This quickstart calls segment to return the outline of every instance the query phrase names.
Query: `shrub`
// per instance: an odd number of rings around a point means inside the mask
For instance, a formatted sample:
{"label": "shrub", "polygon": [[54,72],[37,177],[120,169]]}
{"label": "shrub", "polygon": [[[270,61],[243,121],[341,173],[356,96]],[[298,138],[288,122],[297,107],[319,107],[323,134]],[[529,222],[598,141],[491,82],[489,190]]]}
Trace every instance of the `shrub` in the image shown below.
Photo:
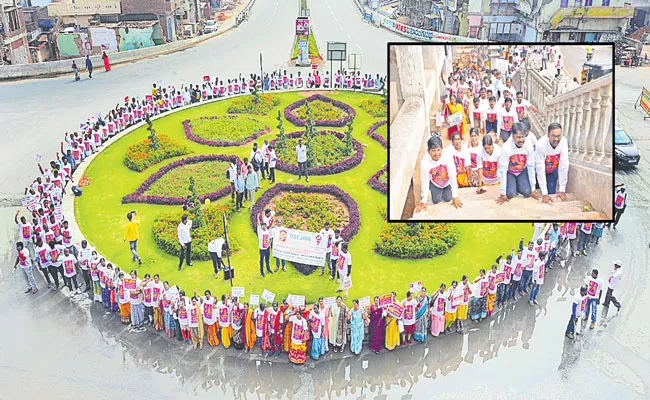
{"label": "shrub", "polygon": [[188,139],[198,143],[213,146],[239,146],[250,142],[261,136],[270,132],[270,128],[255,118],[237,115],[226,115],[200,118],[191,121],[187,120],[183,121],[185,135]]}
{"label": "shrub", "polygon": [[[169,172],[184,166],[212,161],[231,162],[237,163],[242,161],[237,156],[231,155],[207,154],[178,160],[163,167],[144,181],[135,192],[123,197],[122,203],[142,203],[172,205],[181,205],[185,202],[187,187],[189,183],[189,175],[184,176],[178,184],[184,191],[181,196],[153,195],[144,194],[150,187]],[[201,202],[207,198],[213,201],[230,194],[231,188],[229,184],[212,192],[206,192],[198,197]],[[217,170],[216,175],[220,174],[225,181],[225,166],[221,171]]]}
{"label": "shrub", "polygon": [[388,193],[387,192],[387,167],[385,166],[376,173],[368,180],[368,184],[374,189],[384,194]]}
{"label": "shrub", "polygon": [[387,107],[382,102],[382,98],[372,98],[370,99],[364,99],[360,102],[359,107],[365,111],[373,117],[378,118],[387,118]]}
{"label": "shrub", "polygon": [[333,195],[324,193],[290,193],[284,192],[274,197],[269,203],[274,205],[276,210],[283,216],[283,225],[288,228],[308,231],[313,232],[318,232],[323,227],[325,222],[330,221],[333,229],[341,228],[347,225],[349,221],[348,212],[343,203]]}
{"label": "shrub", "polygon": [[[203,224],[197,228],[192,228],[191,232],[192,242],[192,258],[195,260],[211,260],[206,246],[210,241],[218,237],[224,237],[223,224],[223,211],[229,218],[232,214],[234,205],[230,202],[226,205],[213,203],[204,207],[204,213]],[[180,253],[180,247],[178,239],[177,228],[185,211],[179,210],[161,214],[154,220],[153,227],[153,234],[155,242],[161,250],[170,255],[178,257]],[[230,234],[229,239],[230,248],[233,253],[241,249],[237,240]],[[194,216],[190,214],[189,218],[192,219]]]}
{"label": "shrub", "polygon": [[379,142],[384,148],[387,148],[387,121],[383,120],[375,123],[368,129],[367,134],[368,135]]}
{"label": "shrub", "polygon": [[151,147],[151,139],[149,138],[139,141],[132,145],[128,148],[123,161],[125,166],[133,171],[140,172],[152,165],[159,163],[163,160],[187,154],[189,151],[187,147],[178,141],[170,138],[164,134],[157,134],[158,144],[158,149],[154,151]]}
{"label": "shrub", "polygon": [[429,258],[441,255],[445,253],[457,243],[459,233],[453,225],[444,223],[416,223],[396,224],[386,223],[383,228],[375,245],[376,252],[384,256],[408,259],[414,259]]}
{"label": "shrub", "polygon": [[[340,173],[355,167],[360,164],[364,156],[363,147],[357,140],[353,139],[353,143],[355,152],[351,157],[346,158],[343,154],[343,143],[342,139],[346,136],[343,133],[329,130],[322,130],[314,137],[313,141],[316,154],[314,154],[317,164],[316,166],[309,165],[309,174],[315,176],[335,174]],[[277,152],[278,160],[276,164],[276,168],[281,171],[293,174],[298,174],[297,157],[295,150],[298,138],[302,136],[305,132],[299,131],[286,134],[287,140],[287,146]],[[270,143],[275,147],[276,139]]]}
{"label": "shrub", "polygon": [[[311,102],[312,111],[314,118],[314,125],[332,127],[344,127],[352,118],[356,117],[356,112],[352,107],[345,103],[320,94],[315,94],[311,96],[300,100],[289,105],[284,111],[285,118],[290,122],[297,126],[306,126],[306,120],[295,113],[296,111],[302,115],[305,111],[304,107],[307,102]],[[329,103],[334,108],[339,110],[334,111],[322,103]],[[323,115],[318,115],[315,107],[319,107],[320,111]],[[333,118],[335,119],[321,119],[320,117]]]}
{"label": "shrub", "polygon": [[144,193],[146,195],[172,197],[185,197],[188,193],[188,182],[189,177],[194,177],[195,181],[195,191],[200,195],[214,192],[224,187],[229,186],[230,182],[225,176],[225,172],[229,166],[229,162],[219,161],[205,161],[202,162],[184,165],[176,168],[168,172],[150,186]]}
{"label": "shrub", "polygon": [[[312,115],[315,120],[338,120],[346,117],[347,113],[341,109],[336,107],[331,103],[318,100],[308,102],[312,110]],[[300,107],[294,110],[293,109],[293,114],[299,118],[307,121],[307,116],[306,103]]]}
{"label": "shrub", "polygon": [[259,100],[256,102],[253,96],[249,95],[237,97],[233,99],[227,111],[229,113],[236,114],[245,113],[259,115],[267,115],[272,109],[280,104],[280,100],[277,96],[269,94],[262,94],[258,95]]}

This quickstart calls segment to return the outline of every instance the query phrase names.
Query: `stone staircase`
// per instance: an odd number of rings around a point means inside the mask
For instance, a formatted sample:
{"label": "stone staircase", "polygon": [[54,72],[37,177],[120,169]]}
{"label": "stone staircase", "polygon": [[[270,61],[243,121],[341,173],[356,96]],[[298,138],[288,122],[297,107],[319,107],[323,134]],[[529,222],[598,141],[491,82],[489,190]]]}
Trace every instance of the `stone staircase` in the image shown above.
{"label": "stone staircase", "polygon": [[591,206],[587,202],[577,199],[573,193],[567,193],[567,201],[562,201],[555,195],[551,196],[553,203],[545,204],[540,200],[518,196],[499,206],[495,201],[500,193],[498,184],[493,186],[484,186],[487,192],[479,195],[474,187],[459,188],[459,198],[463,204],[463,208],[457,209],[450,203],[440,203],[434,206],[430,199],[427,209],[413,214],[412,220],[545,220],[557,219],[568,220],[607,220],[607,215],[596,211],[585,211],[585,209],[592,210]]}

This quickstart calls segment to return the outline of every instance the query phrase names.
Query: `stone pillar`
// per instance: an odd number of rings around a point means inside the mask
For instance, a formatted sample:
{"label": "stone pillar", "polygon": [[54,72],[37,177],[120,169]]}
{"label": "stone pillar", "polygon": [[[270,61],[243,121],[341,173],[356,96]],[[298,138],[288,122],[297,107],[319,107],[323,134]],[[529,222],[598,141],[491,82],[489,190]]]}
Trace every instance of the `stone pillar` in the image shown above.
{"label": "stone pillar", "polygon": [[[425,80],[423,56],[422,48],[425,46],[395,46],[396,61],[400,88],[402,96],[405,100],[411,97],[416,97],[425,101]],[[429,119],[429,110],[425,110],[427,132],[430,132]],[[419,132],[414,134],[419,135]]]}
{"label": "stone pillar", "polygon": [[579,143],[581,134],[583,127],[583,111],[582,96],[578,96],[574,98],[574,103],[576,112],[575,123],[573,129],[572,140],[569,144],[570,154],[570,158],[576,158],[579,152]]}
{"label": "stone pillar", "polygon": [[569,118],[566,126],[563,126],[563,132],[565,135],[567,141],[569,153],[569,155],[572,150],[572,146],[573,138],[575,134],[576,120],[576,107],[575,96],[569,100],[569,106],[568,104],[569,112]]}
{"label": "stone pillar", "polygon": [[577,159],[582,160],[586,154],[587,142],[589,134],[591,118],[591,107],[590,109],[591,97],[589,92],[582,94],[583,104],[583,111],[578,149]]}
{"label": "stone pillar", "polygon": [[587,152],[584,155],[584,161],[591,162],[594,158],[596,144],[598,132],[600,131],[600,126],[599,124],[600,116],[599,112],[600,108],[600,89],[596,89],[591,91],[591,115],[590,126],[586,147]]}
{"label": "stone pillar", "polygon": [[611,106],[612,106],[611,101],[612,83],[606,86],[601,88],[601,100],[600,127],[596,141],[596,154],[593,161],[609,167],[611,166],[612,146],[612,135]]}

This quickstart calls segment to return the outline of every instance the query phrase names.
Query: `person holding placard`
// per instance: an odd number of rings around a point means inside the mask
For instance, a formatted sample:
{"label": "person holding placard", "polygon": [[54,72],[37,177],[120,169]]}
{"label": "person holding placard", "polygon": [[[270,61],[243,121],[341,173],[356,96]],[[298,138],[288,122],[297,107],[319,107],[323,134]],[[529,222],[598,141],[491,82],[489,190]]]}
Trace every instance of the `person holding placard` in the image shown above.
{"label": "person holding placard", "polygon": [[259,259],[260,273],[262,277],[265,277],[264,270],[264,264],[266,267],[266,269],[269,274],[273,273],[270,268],[270,256],[271,238],[271,234],[268,228],[266,223],[261,221],[261,212],[257,217],[257,231],[259,247]]}
{"label": "person holding placard", "polygon": [[272,308],[268,310],[268,322],[270,330],[270,351],[271,355],[275,355],[276,351],[279,355],[282,351],[283,345],[282,327],[284,320],[284,316],[282,311],[278,307],[278,302],[272,302]]}
{"label": "person holding placard", "polygon": [[194,345],[194,349],[202,349],[203,347],[204,332],[203,319],[203,308],[199,302],[197,296],[193,296],[191,300],[191,304],[188,309],[189,321],[189,326],[191,335],[191,339]]}
{"label": "person holding placard", "polygon": [[459,103],[455,94],[451,94],[449,98],[449,103],[446,104],[443,114],[446,123],[448,127],[447,132],[449,139],[451,139],[453,133],[457,132],[462,136],[466,133],[467,117],[464,110],[463,104]]}
{"label": "person holding placard", "polygon": [[433,337],[437,337],[445,331],[445,315],[444,313],[446,300],[445,293],[446,288],[446,284],[442,283],[439,288],[439,290],[432,294],[430,302],[431,316],[431,333]]}
{"label": "person holding placard", "polygon": [[456,320],[457,306],[454,302],[454,297],[458,284],[456,280],[454,280],[448,290],[445,296],[445,330],[444,328],[445,333],[448,333],[454,324]]}
{"label": "person holding placard", "polygon": [[289,361],[295,364],[304,364],[306,360],[306,343],[309,333],[307,321],[303,318],[301,313],[298,312],[290,318],[289,322],[292,327],[291,338],[291,343],[289,353]]}
{"label": "person holding placard", "polygon": [[340,284],[339,288],[337,292],[345,291],[345,295],[344,299],[348,299],[347,298],[349,291],[349,287],[346,287],[346,281],[345,277],[349,277],[351,274],[352,265],[351,262],[351,255],[348,251],[348,245],[346,242],[342,242],[340,246],[340,252],[338,256],[337,263],[337,270],[340,277]]}
{"label": "person holding placard", "polygon": [[144,284],[142,291],[143,295],[144,317],[144,323],[151,325],[153,324],[153,309],[152,305],[153,291],[153,280],[150,279],[150,274],[144,274],[144,280],[147,280],[148,282],[145,286]]}
{"label": "person holding placard", "polygon": [[129,295],[129,291],[124,288],[124,273],[120,272],[118,275],[118,279],[116,283],[117,289],[117,295],[119,306],[120,311],[121,321],[125,325],[130,323],[131,311],[130,300]]}
{"label": "person holding placard", "polygon": [[507,254],[504,252],[496,259],[496,263],[500,265],[500,267],[497,278],[497,281],[502,280],[498,287],[497,296],[497,303],[501,306],[505,305],[507,301],[511,298],[512,294],[513,285],[511,284],[514,267],[513,263],[514,251],[514,246],[512,249],[512,253],[507,255],[505,260],[501,259]]}
{"label": "person holding placard", "polygon": [[233,330],[232,341],[234,348],[241,351],[244,347],[244,337],[242,328],[243,326],[243,320],[245,316],[243,307],[239,301],[239,297],[233,297],[232,301],[233,301],[231,308],[232,323],[231,324]]}
{"label": "person holding placard", "polygon": [[231,305],[229,301],[230,296],[225,294],[221,296],[221,301],[217,303],[217,308],[218,318],[221,334],[221,341],[225,349],[229,349],[231,343],[230,342],[232,337],[231,314]]}
{"label": "person holding placard", "polygon": [[[385,312],[385,347],[390,351],[396,347],[400,345],[400,331],[398,321],[398,319],[394,316]],[[392,291],[392,296],[393,300],[396,296],[396,293]]]}
{"label": "person holding placard", "polygon": [[[58,259],[62,262],[64,277],[64,283],[68,288],[71,296],[76,293],[82,293],[78,286],[77,279],[76,266],[77,260],[75,256],[71,254],[69,248],[64,248],[63,255]],[[74,283],[74,290],[73,292],[72,283]]]}
{"label": "person holding placard", "polygon": [[415,315],[415,310],[417,305],[417,301],[413,297],[412,292],[408,291],[406,294],[406,299],[402,301],[402,305],[404,309],[402,317],[402,322],[404,327],[403,338],[404,343],[412,344],[412,338],[415,331],[415,324],[416,320]]}
{"label": "person holding placard", "polygon": [[343,241],[343,239],[340,235],[340,230],[335,228],[334,233],[334,237],[332,243],[332,249],[330,257],[330,273],[331,275],[329,279],[334,280],[335,278],[340,279],[338,275],[337,265],[340,252],[340,245]]}
{"label": "person holding placard", "polygon": [[370,305],[369,312],[369,324],[368,328],[369,334],[369,348],[377,354],[379,353],[384,344],[384,320],[385,312],[379,305],[379,297],[375,295],[374,302]]}
{"label": "person holding placard", "polygon": [[331,308],[330,337],[330,343],[333,347],[334,353],[342,352],[343,349],[347,343],[347,329],[348,325],[347,312],[347,308],[341,296],[337,296],[336,303]]}
{"label": "person holding placard", "polygon": [[456,320],[457,330],[458,333],[463,334],[464,332],[464,322],[467,318],[468,314],[468,307],[470,296],[472,293],[471,287],[468,281],[467,275],[462,275],[461,283],[456,290],[454,297],[454,303],[457,304]]}
{"label": "person holding placard", "polygon": [[[205,290],[204,295],[201,299],[202,309],[202,317],[204,325],[205,325],[204,330],[208,343],[211,347],[215,347],[221,345],[217,335],[219,326],[217,323],[216,297],[213,297],[210,290]],[[195,290],[195,296],[198,296],[198,292]]]}
{"label": "person holding placard", "polygon": [[323,329],[325,325],[325,317],[318,304],[315,304],[309,315],[309,326],[311,331],[312,339],[311,355],[312,359],[317,360],[326,353],[326,349],[325,340],[323,336]]}
{"label": "person holding placard", "polygon": [[497,288],[496,279],[497,269],[497,265],[493,264],[490,270],[487,274],[488,283],[487,300],[487,315],[490,316],[494,313],[494,305],[496,298]]}
{"label": "person holding placard", "polygon": [[418,341],[423,342],[427,337],[427,331],[430,317],[429,316],[429,304],[430,298],[427,294],[427,289],[424,287],[422,287],[419,292],[418,296],[416,298],[417,303],[416,310],[416,325],[414,335],[414,339]]}
{"label": "person holding placard", "polygon": [[349,309],[347,318],[350,324],[350,349],[353,354],[358,355],[362,352],[362,345],[364,338],[364,321],[366,321],[368,317],[364,309],[360,308],[358,299],[353,299],[353,307],[350,311]]}
{"label": "person holding placard", "polygon": [[177,291],[176,287],[170,288],[169,284],[166,280],[163,284],[162,303],[164,314],[164,318],[165,332],[168,338],[173,338],[176,334],[176,324],[174,319],[174,315],[173,305]]}
{"label": "person holding placard", "polygon": [[131,280],[135,280],[135,289],[128,289],[129,296],[132,328],[139,330],[143,328],[144,320],[144,310],[142,294],[143,286],[149,283],[150,278],[147,278],[143,281],[137,278],[137,270],[132,270],[130,273]]}

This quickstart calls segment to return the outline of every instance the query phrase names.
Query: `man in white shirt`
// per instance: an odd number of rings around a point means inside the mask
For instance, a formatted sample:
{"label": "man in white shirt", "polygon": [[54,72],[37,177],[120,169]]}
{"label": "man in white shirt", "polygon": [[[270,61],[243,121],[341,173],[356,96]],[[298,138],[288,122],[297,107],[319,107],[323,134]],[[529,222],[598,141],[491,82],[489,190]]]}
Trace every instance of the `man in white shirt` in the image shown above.
{"label": "man in white shirt", "polygon": [[609,307],[610,300],[616,307],[620,313],[621,303],[614,297],[613,292],[617,287],[621,278],[622,272],[622,261],[614,261],[614,269],[611,273],[608,280],[608,287],[603,305],[605,307]]}
{"label": "man in white shirt", "polygon": [[[257,143],[254,143],[253,148],[251,151],[249,158],[254,171],[258,177],[258,181],[261,182],[261,179],[264,178],[263,172],[261,172],[263,168],[263,162],[262,151],[258,147]],[[258,183],[258,188],[261,188],[261,184]]]}
{"label": "man in white shirt", "polygon": [[262,164],[261,170],[262,178],[263,179],[267,179],[268,174],[269,170],[269,144],[268,139],[264,139],[264,142],[261,148]]}
{"label": "man in white shirt", "polygon": [[585,313],[584,319],[586,322],[589,318],[590,312],[591,310],[591,321],[590,329],[594,329],[597,317],[597,307],[600,303],[600,299],[602,294],[603,283],[601,279],[597,278],[599,273],[597,269],[593,269],[590,275],[586,277],[585,282],[587,286],[587,294],[589,298],[586,308]]}
{"label": "man in white shirt", "polygon": [[225,250],[227,251],[227,246],[225,243],[225,239],[220,237],[213,240],[208,243],[208,251],[210,255],[213,264],[213,268],[215,273],[215,278],[218,279],[218,271],[223,268],[227,268],[222,258],[222,251]]}
{"label": "man in white shirt", "polygon": [[191,239],[190,230],[192,226],[192,220],[189,220],[187,214],[182,215],[182,220],[178,226],[177,230],[179,242],[181,246],[179,259],[178,272],[182,268],[184,257],[188,266],[192,266],[191,259]]}
{"label": "man in white shirt", "polygon": [[266,265],[266,269],[269,274],[272,274],[273,272],[270,268],[270,258],[271,238],[271,234],[266,223],[262,221],[261,213],[259,213],[257,217],[257,232],[259,244],[259,250],[260,258],[259,256],[260,273],[263,278],[265,275],[263,266]]}
{"label": "man in white shirt", "polygon": [[527,100],[523,98],[523,91],[516,91],[516,100],[513,105],[520,121],[527,116],[526,114],[529,109],[533,109],[531,110],[539,114],[539,110]]}
{"label": "man in white shirt", "polygon": [[562,128],[559,123],[554,122],[548,125],[547,134],[540,139],[535,147],[535,166],[537,175],[537,179],[542,195],[542,202],[547,203],[552,201],[549,195],[556,194],[562,201],[566,201],[567,197],[565,192],[568,179],[569,162],[568,157],[568,147],[567,140],[562,135]]}
{"label": "man in white shirt", "polygon": [[330,265],[331,256],[332,252],[332,247],[334,236],[334,231],[330,227],[330,222],[328,221],[324,223],[324,228],[320,230],[319,235],[323,235],[323,239],[327,242],[326,258],[325,263],[321,267],[321,273],[318,275],[320,276],[324,275],[325,269],[325,265]]}
{"label": "man in white shirt", "polygon": [[568,338],[573,339],[575,338],[575,326],[578,321],[578,318],[582,317],[588,300],[587,292],[587,288],[584,286],[580,286],[580,293],[575,295],[573,299],[572,308],[572,313],[565,334]]}
{"label": "man in white shirt", "polygon": [[27,289],[25,293],[33,292],[34,294],[38,292],[38,288],[35,281],[32,269],[32,263],[29,252],[24,246],[23,242],[17,242],[16,247],[17,251],[17,255],[15,264],[13,268],[14,273],[18,265],[20,265],[25,279],[27,284]]}
{"label": "man in white shirt", "polygon": [[[518,194],[528,197],[532,197],[537,200],[541,196],[534,190],[535,178],[535,155],[533,149],[525,145],[525,139],[524,128],[521,123],[515,123],[512,129],[513,134],[505,143],[501,149],[501,155],[499,161],[500,189],[500,197],[496,200],[498,204],[502,204]],[[528,173],[523,173],[525,168]]]}
{"label": "man in white shirt", "polygon": [[[512,107],[512,100],[510,97],[506,97],[503,104],[505,106],[499,110],[497,133],[497,136],[501,138],[504,143],[506,142],[513,132],[514,124],[519,122],[519,120],[516,111]],[[497,105],[497,109],[499,108]]]}
{"label": "man in white shirt", "polygon": [[428,153],[424,155],[420,163],[421,193],[421,199],[420,203],[416,208],[416,212],[426,209],[428,193],[431,193],[431,198],[434,205],[442,201],[447,202],[451,201],[456,208],[462,207],[462,203],[458,197],[458,184],[456,176],[456,168],[453,160],[447,153],[443,153],[441,137],[433,136],[427,142]]}
{"label": "man in white shirt", "polygon": [[231,188],[231,198],[234,202],[235,198],[236,189],[235,186],[235,182],[237,175],[237,168],[234,162],[231,162],[227,171],[229,182],[230,180]]}
{"label": "man in white shirt", "polygon": [[470,106],[470,126],[478,129],[484,134],[486,133],[485,129],[486,113],[485,107],[480,103],[480,97],[474,97],[473,102]]}
{"label": "man in white shirt", "polygon": [[302,138],[299,138],[298,142],[298,146],[296,148],[299,172],[298,180],[300,180],[303,175],[305,176],[307,182],[309,182],[308,170],[307,161],[307,150],[306,146],[302,143]]}
{"label": "man in white shirt", "polygon": [[615,207],[614,212],[614,229],[616,229],[616,226],[619,222],[620,218],[624,212],[627,202],[627,195],[626,190],[624,184],[615,185],[615,190],[614,203]]}

